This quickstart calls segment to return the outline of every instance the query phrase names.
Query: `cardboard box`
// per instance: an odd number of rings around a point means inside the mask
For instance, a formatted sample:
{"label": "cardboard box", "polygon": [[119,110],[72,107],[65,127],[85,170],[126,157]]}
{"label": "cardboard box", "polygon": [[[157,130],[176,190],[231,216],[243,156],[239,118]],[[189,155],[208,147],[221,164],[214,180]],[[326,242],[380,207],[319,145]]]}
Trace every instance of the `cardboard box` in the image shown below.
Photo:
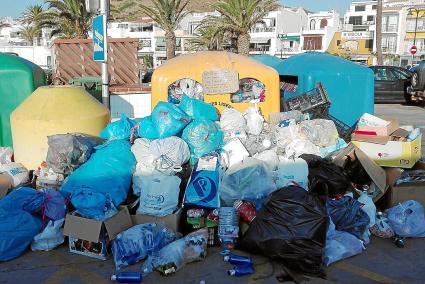
{"label": "cardboard box", "polygon": [[384,144],[370,142],[356,141],[352,141],[352,143],[362,150],[368,157],[375,161],[378,165],[382,166],[391,167],[412,168],[421,158],[422,154],[421,149],[421,143],[422,135],[420,135],[413,141],[409,142],[393,141],[389,141]]}
{"label": "cardboard box", "polygon": [[[386,209],[394,206],[402,202],[409,200],[415,200],[422,204],[425,208],[425,182],[411,182],[403,183],[397,186],[393,183],[402,175],[403,170],[399,168],[388,168],[386,169],[388,180],[389,188],[387,194],[383,197],[382,207]],[[425,170],[425,162],[420,161],[412,168],[415,170]]]}
{"label": "cardboard box", "polygon": [[384,195],[388,188],[386,178],[386,174],[383,168],[382,168],[373,161],[361,150],[351,143],[347,147],[340,151],[335,157],[333,161],[335,164],[341,167],[344,167],[348,156],[354,161],[356,157],[375,185],[378,191],[374,195],[373,201],[377,201]]}
{"label": "cardboard box", "polygon": [[176,232],[181,232],[182,227],[181,225],[181,221],[182,209],[178,209],[175,213],[168,215],[164,217],[158,217],[149,215],[141,214],[131,215],[131,220],[132,218],[133,225],[135,225],[153,222],[164,222],[166,226],[167,227],[175,231]]}
{"label": "cardboard box", "polygon": [[114,239],[119,233],[133,226],[131,218],[127,207],[121,207],[119,212],[112,217],[104,221],[99,221],[78,216],[75,212],[66,215],[63,234],[69,237],[69,248],[70,252],[96,258],[106,260],[108,256],[108,249],[107,249],[109,241]]}
{"label": "cardboard box", "polygon": [[6,173],[2,173],[1,175],[0,173],[0,199],[1,199],[6,196],[13,186],[12,185],[13,181],[11,176]]}
{"label": "cardboard box", "polygon": [[389,123],[389,124],[385,126],[357,126],[356,130],[359,131],[370,132],[374,132],[378,136],[388,136],[399,128],[399,124],[397,119],[393,118],[388,118],[390,119],[386,119]]}

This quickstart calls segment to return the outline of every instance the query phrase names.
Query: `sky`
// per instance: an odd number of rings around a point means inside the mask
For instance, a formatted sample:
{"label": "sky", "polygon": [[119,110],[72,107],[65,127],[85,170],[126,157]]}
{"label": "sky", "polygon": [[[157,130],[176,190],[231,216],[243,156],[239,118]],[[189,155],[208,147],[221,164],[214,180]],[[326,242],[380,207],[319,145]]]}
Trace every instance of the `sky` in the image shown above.
{"label": "sky", "polygon": [[[353,0],[281,0],[281,3],[288,6],[302,6],[308,10],[314,11],[336,9],[342,16],[348,8],[350,3]],[[35,4],[41,4],[45,1],[41,0],[0,0],[0,2],[6,1],[7,5],[1,5],[0,16],[9,16],[16,17],[20,15],[24,10],[27,6]]]}

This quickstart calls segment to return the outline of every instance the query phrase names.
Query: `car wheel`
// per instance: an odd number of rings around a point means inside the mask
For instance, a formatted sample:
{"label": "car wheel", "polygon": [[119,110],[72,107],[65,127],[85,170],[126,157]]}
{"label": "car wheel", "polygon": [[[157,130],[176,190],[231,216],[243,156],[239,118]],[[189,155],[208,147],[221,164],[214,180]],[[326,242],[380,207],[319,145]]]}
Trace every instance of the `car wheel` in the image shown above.
{"label": "car wheel", "polygon": [[416,70],[413,74],[411,80],[411,84],[414,90],[423,90],[425,86],[425,70]]}
{"label": "car wheel", "polygon": [[[404,92],[404,97],[406,101],[406,105],[407,103],[408,105],[412,104],[412,97],[409,91],[410,86],[406,86]],[[413,82],[413,78],[412,76],[412,80]]]}

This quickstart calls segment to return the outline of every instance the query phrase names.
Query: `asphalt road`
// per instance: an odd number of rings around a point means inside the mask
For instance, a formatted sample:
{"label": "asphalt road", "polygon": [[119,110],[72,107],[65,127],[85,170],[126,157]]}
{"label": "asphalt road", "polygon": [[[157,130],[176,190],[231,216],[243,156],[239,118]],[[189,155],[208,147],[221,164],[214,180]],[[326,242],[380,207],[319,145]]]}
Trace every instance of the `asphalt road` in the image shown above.
{"label": "asphalt road", "polygon": [[[372,237],[371,242],[362,254],[337,263],[327,268],[328,275],[327,280],[317,279],[310,279],[312,283],[424,283],[425,260],[425,242],[421,239],[406,239],[406,247],[402,249],[398,248],[389,240]],[[28,251],[22,256],[12,261],[0,263],[0,284],[11,283],[40,283],[53,284],[64,283],[111,283],[108,279],[114,272],[114,264],[112,260],[102,261],[69,253],[67,243],[50,252],[32,252]],[[189,283],[198,284],[202,279],[207,283],[277,283],[274,275],[280,269],[273,265],[264,257],[253,257],[257,273],[251,276],[239,278],[234,278],[227,276],[226,271],[232,267],[223,261],[218,248],[208,249],[208,256],[204,261],[186,265],[172,277],[163,277],[156,273],[148,276],[143,283]],[[425,109],[413,106],[393,105],[375,105],[376,115],[397,117],[402,125],[412,124],[421,127],[425,132]],[[142,264],[136,264],[125,270],[129,271],[139,271]]]}

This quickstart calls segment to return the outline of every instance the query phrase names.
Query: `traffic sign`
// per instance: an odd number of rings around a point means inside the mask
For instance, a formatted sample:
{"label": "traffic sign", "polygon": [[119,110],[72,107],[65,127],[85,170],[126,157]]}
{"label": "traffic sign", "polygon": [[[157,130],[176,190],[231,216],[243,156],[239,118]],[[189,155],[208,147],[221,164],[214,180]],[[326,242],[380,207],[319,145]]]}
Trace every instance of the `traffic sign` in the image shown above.
{"label": "traffic sign", "polygon": [[414,44],[410,49],[410,53],[413,55],[415,55],[417,52],[417,48]]}
{"label": "traffic sign", "polygon": [[106,62],[107,57],[106,54],[106,36],[105,38],[106,32],[106,16],[104,15],[100,15],[93,18],[93,22],[92,26],[93,30],[93,60],[96,61]]}

